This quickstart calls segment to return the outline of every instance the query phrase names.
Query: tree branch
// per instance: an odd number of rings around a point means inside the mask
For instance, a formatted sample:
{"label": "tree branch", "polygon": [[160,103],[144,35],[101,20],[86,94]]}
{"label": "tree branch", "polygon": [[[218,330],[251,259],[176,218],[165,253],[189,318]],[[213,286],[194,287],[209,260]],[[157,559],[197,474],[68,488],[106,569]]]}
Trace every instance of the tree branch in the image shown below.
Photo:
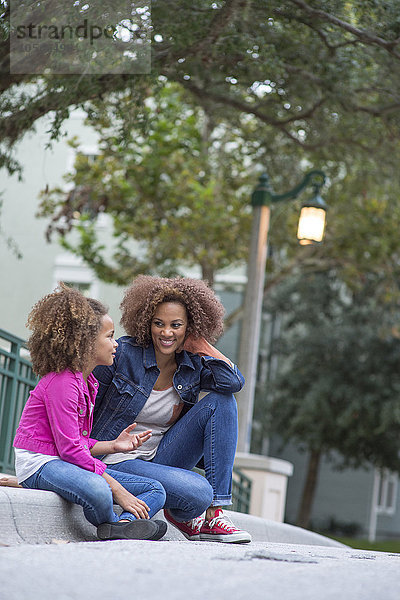
{"label": "tree branch", "polygon": [[210,25],[209,34],[200,41],[190,46],[185,54],[187,56],[202,56],[205,50],[209,54],[210,50],[216,43],[227,27],[232,24],[236,16],[244,11],[249,4],[249,0],[226,0],[226,1],[223,7],[217,11]]}
{"label": "tree branch", "polygon": [[294,141],[305,147],[298,139],[285,129],[285,125],[299,121],[311,117],[315,112],[324,102],[324,98],[320,98],[314,105],[293,117],[280,120],[274,119],[262,112],[257,106],[243,100],[233,98],[226,94],[218,94],[202,88],[197,85],[190,80],[183,82],[183,85],[199,98],[207,98],[212,100],[217,103],[225,105],[229,105],[242,112],[252,114],[265,123],[279,129]]}
{"label": "tree branch", "polygon": [[[34,101],[28,103],[29,109],[23,108],[6,117],[0,119],[0,128],[3,140],[7,138],[12,142],[16,141],[22,134],[31,129],[37,119],[52,111],[64,110],[66,106],[65,99],[65,90],[64,86],[60,86],[56,91],[50,91],[46,93],[45,100],[41,95]],[[77,85],[74,91],[75,92],[74,101],[70,106],[75,106],[88,100],[92,100],[99,97],[104,93],[110,91],[116,91],[126,88],[128,81],[131,77],[128,75],[123,75],[116,77],[108,75],[99,78],[97,77],[93,78],[93,86],[79,86],[79,80],[77,77]]]}
{"label": "tree branch", "polygon": [[376,117],[393,112],[400,110],[400,101],[389,105],[378,107],[355,105],[357,104],[350,104],[353,110],[367,113],[372,115]]}
{"label": "tree branch", "polygon": [[[293,4],[304,10],[309,15],[333,24],[353,35],[362,42],[371,45],[376,45],[383,48],[396,58],[400,59],[400,53],[395,51],[395,47],[400,43],[400,38],[390,41],[384,39],[366,30],[358,28],[339,18],[320,9],[315,9],[309,5],[303,0],[288,0]],[[310,26],[309,22],[304,24],[306,24]]]}

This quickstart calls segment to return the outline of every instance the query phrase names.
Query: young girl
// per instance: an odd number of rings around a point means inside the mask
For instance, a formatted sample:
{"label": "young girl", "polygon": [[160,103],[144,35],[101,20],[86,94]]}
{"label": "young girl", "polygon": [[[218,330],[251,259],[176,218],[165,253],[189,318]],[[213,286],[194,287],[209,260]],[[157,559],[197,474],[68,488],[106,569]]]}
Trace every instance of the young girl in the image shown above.
{"label": "young girl", "polygon": [[[83,296],[80,292],[61,283],[58,289],[41,299],[33,308],[29,316],[27,326],[33,331],[28,343],[34,371],[42,377],[30,396],[23,411],[14,441],[17,479],[23,487],[54,491],[67,500],[81,505],[88,521],[97,527],[99,539],[159,539],[166,532],[166,522],[150,520],[165,504],[165,492],[163,486],[155,480],[113,470],[94,456],[117,452],[128,452],[138,449],[151,435],[150,429],[133,435],[134,424],[130,424],[113,440],[100,442],[90,437],[93,418],[93,411],[98,385],[92,371],[98,365],[112,365],[118,343],[114,339],[114,325],[105,307],[98,301]],[[113,509],[113,502],[120,505],[122,512],[119,518]]]}

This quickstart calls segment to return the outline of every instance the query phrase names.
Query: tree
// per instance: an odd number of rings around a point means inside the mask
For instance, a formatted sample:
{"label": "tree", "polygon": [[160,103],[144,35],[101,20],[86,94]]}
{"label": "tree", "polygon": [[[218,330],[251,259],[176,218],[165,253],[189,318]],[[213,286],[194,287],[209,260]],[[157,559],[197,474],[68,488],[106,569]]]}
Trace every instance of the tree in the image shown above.
{"label": "tree", "polygon": [[[161,75],[184,86],[208,113],[225,114],[234,123],[240,114],[254,115],[258,122],[266,125],[261,141],[271,156],[278,140],[283,153],[290,155],[293,148],[300,149],[304,156],[317,150],[328,160],[341,159],[347,154],[362,153],[368,157],[377,152],[390,160],[391,150],[397,143],[399,127],[400,60],[399,9],[397,0],[378,2],[371,0],[311,0],[266,1],[262,0],[176,0],[151,2],[154,37],[152,48],[152,73],[148,76],[113,75],[91,76],[34,76],[12,75],[7,72],[9,57],[8,31],[9,3],[3,0],[2,29],[4,40],[0,44],[0,62],[3,67],[0,90],[0,128],[2,135],[2,164],[12,171],[18,168],[12,151],[15,143],[34,126],[36,120],[50,112],[53,116],[50,137],[55,138],[60,134],[62,124],[72,108],[119,91],[131,90],[137,103],[141,102],[143,88]],[[80,3],[54,1],[55,6],[64,13]],[[30,4],[41,4],[36,0],[30,0]]]}
{"label": "tree", "polygon": [[[131,94],[121,93],[105,104],[99,103],[91,108],[89,120],[99,134],[99,154],[94,161],[78,152],[74,173],[67,175],[67,180],[74,188],[67,194],[59,188],[45,192],[41,207],[41,216],[52,217],[48,230],[48,238],[55,231],[61,234],[64,245],[82,257],[102,279],[124,284],[140,272],[154,272],[170,276],[184,267],[200,266],[202,277],[213,284],[215,273],[246,258],[250,223],[249,184],[254,178],[252,165],[259,149],[258,144],[244,143],[240,127],[228,129],[222,121],[210,119],[205,111],[193,105],[180,85],[161,83],[140,107],[131,103]],[[108,260],[109,249],[104,253],[104,241],[100,240],[94,219],[101,211],[110,215],[116,244],[112,260]],[[79,232],[78,243],[65,236],[72,228]],[[140,244],[139,248],[132,245],[134,241]]]}
{"label": "tree", "polygon": [[[262,0],[227,0],[218,2],[173,0],[167,3],[155,0],[151,3],[154,34],[152,49],[152,71],[150,75],[58,76],[19,76],[7,74],[9,43],[0,41],[0,61],[3,66],[0,89],[0,162],[12,172],[21,170],[13,153],[14,144],[44,115],[53,114],[53,120],[49,130],[50,141],[62,134],[62,127],[72,108],[79,106],[92,113],[91,103],[115,104],[115,98],[127,96],[136,116],[161,79],[175,83],[187,91],[186,101],[200,107],[212,125],[223,121],[226,129],[233,128],[253,150],[257,144],[259,164],[267,168],[278,189],[283,190],[293,186],[307,166],[323,168],[332,180],[332,189],[342,189],[350,173],[354,194],[359,197],[365,184],[361,177],[356,180],[351,171],[364,165],[362,171],[370,181],[374,172],[376,188],[395,175],[399,158],[398,144],[400,79],[397,75],[399,67],[398,2],[335,1],[311,2],[292,0],[284,4],[276,0],[267,4]],[[87,257],[106,278],[114,277],[93,253],[93,237],[86,228],[84,249]],[[2,30],[7,37],[9,9],[7,0],[3,0]],[[78,3],[64,3],[63,11],[72,10]],[[332,206],[341,199],[333,192],[330,196]],[[127,253],[121,248],[119,265]],[[179,20],[170,18],[172,13],[179,14]]]}
{"label": "tree", "polygon": [[370,465],[400,471],[399,445],[400,425],[400,339],[398,327],[400,312],[398,300],[382,303],[376,294],[382,277],[372,275],[366,278],[363,289],[352,293],[333,270],[306,275],[300,274],[277,287],[270,296],[267,308],[273,312],[278,311],[282,319],[281,336],[275,343],[275,350],[279,358],[279,368],[270,383],[267,405],[258,405],[258,419],[264,419],[264,426],[280,435],[284,443],[291,441],[309,453],[308,470],[297,520],[299,526],[308,527],[318,475],[318,468],[322,454],[330,457],[338,467]]}

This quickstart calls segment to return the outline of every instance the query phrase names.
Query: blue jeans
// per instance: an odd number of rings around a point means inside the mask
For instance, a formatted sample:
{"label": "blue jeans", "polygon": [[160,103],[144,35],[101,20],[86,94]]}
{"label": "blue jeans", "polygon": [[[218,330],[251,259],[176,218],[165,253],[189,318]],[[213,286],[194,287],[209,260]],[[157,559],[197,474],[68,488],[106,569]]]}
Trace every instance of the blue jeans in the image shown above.
{"label": "blue jeans", "polygon": [[[106,480],[98,474],[83,469],[73,464],[60,460],[52,460],[44,465],[21,484],[26,488],[47,490],[55,492],[68,501],[81,505],[86,519],[92,524],[97,526],[105,522],[111,523],[122,519],[135,520],[136,518],[132,513],[123,511],[119,517],[113,510],[113,499],[111,489]],[[162,508],[165,502],[165,491],[160,482],[114,470],[110,467],[106,469],[107,473],[115,479],[128,491],[145,502],[150,507],[149,514],[150,518]]]}
{"label": "blue jeans", "polygon": [[[237,405],[233,395],[210,392],[198,402],[166,432],[161,441],[153,461],[146,461],[138,459],[124,461],[111,466],[116,470],[153,478],[162,484],[166,492],[165,506],[177,520],[188,520],[197,516],[211,505],[218,506],[231,504],[232,471],[237,441]],[[198,463],[203,458],[206,479],[191,471]]]}

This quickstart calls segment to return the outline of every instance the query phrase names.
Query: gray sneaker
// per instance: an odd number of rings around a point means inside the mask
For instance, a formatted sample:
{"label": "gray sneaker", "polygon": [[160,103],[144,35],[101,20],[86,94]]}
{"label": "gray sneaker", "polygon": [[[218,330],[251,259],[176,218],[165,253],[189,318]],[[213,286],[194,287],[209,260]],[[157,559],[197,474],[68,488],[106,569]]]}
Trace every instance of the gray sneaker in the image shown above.
{"label": "gray sneaker", "polygon": [[167,527],[166,523],[163,521],[158,521],[147,519],[137,519],[132,521],[126,522],[102,523],[97,528],[97,535],[100,540],[134,539],[143,540],[158,540],[165,534]]}

